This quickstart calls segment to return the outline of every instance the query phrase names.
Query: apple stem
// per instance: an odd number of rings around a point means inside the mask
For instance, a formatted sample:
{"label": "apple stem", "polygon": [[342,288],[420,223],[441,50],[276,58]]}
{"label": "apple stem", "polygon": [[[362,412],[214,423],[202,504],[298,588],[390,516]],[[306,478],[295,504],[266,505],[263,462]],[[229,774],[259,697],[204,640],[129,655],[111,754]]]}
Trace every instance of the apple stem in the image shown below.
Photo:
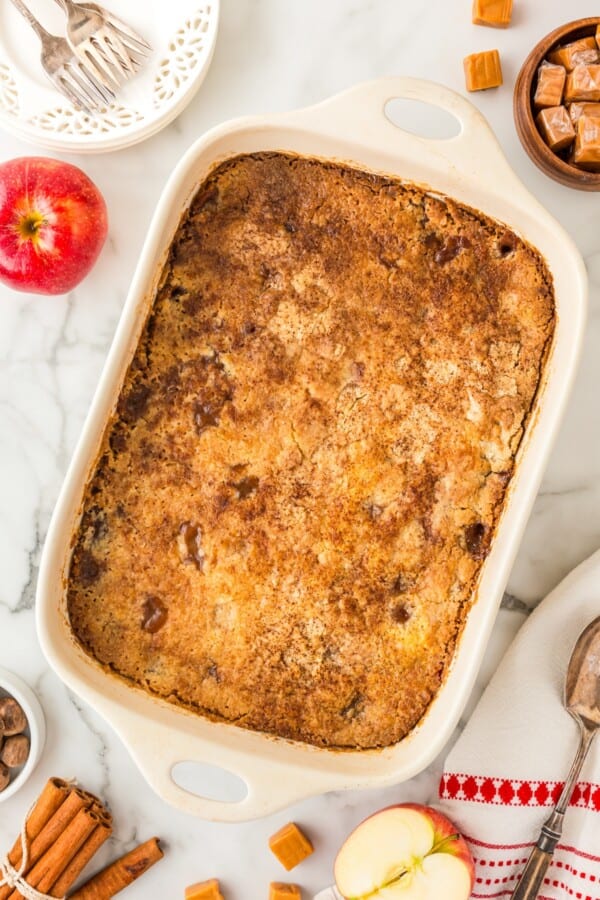
{"label": "apple stem", "polygon": [[460,836],[458,833],[454,833],[443,838],[433,845],[428,855],[438,852],[444,847],[444,845],[450,842],[459,840]]}

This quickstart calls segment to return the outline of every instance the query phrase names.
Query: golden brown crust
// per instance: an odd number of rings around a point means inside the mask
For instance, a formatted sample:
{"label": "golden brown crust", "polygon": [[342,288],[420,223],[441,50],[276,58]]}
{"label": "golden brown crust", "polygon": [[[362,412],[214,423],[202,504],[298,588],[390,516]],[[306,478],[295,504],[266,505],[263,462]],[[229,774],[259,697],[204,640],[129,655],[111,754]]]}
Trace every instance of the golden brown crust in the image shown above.
{"label": "golden brown crust", "polygon": [[174,240],[170,259],[88,490],[70,572],[68,603],[71,625],[83,647],[102,664],[163,697],[246,727],[323,746],[368,748],[394,744],[420,720],[444,678],[497,522],[554,328],[553,293],[548,269],[533,248],[477,212],[409,185],[335,164],[277,154],[237,157],[219,167],[202,185]]}

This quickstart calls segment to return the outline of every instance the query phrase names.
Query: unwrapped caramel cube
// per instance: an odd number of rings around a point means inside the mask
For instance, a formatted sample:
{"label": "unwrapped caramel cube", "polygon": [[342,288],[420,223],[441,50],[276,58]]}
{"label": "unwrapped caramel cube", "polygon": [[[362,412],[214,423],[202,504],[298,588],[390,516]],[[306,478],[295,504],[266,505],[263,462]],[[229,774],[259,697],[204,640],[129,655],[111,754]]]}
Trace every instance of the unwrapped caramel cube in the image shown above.
{"label": "unwrapped caramel cube", "polygon": [[313,845],[295,823],[289,823],[269,838],[269,847],[287,871],[295,867],[313,852]]}
{"label": "unwrapped caramel cube", "polygon": [[503,81],[499,50],[492,50],[469,55],[464,60],[464,67],[467,90],[472,92],[501,86]]}
{"label": "unwrapped caramel cube", "polygon": [[569,114],[574,125],[576,125],[582,115],[590,116],[595,118],[600,117],[600,103],[594,103],[591,102],[587,103],[572,103],[569,108]]}
{"label": "unwrapped caramel cube", "polygon": [[473,5],[472,18],[473,24],[495,27],[506,28],[510,23],[512,15],[513,0],[474,0]]}
{"label": "unwrapped caramel cube", "polygon": [[567,74],[566,69],[562,66],[546,63],[539,67],[537,85],[534,100],[535,106],[539,108],[559,106],[561,103]]}
{"label": "unwrapped caramel cube", "polygon": [[578,121],[574,151],[571,161],[576,165],[592,171],[600,171],[600,119],[595,117],[582,116]]}
{"label": "unwrapped caramel cube", "polygon": [[589,66],[576,66],[567,76],[565,92],[565,100],[567,103],[577,101],[600,101],[600,65],[591,65]]}
{"label": "unwrapped caramel cube", "polygon": [[548,54],[548,60],[552,63],[565,67],[568,71],[572,71],[576,66],[594,64],[600,62],[600,53],[595,38],[591,36],[571,43],[559,48]]}
{"label": "unwrapped caramel cube", "polygon": [[202,882],[189,886],[185,889],[185,900],[224,900],[223,896],[220,891],[219,881],[216,879],[210,879],[210,880]]}
{"label": "unwrapped caramel cube", "polygon": [[269,900],[301,900],[301,889],[296,885],[277,882],[270,883]]}
{"label": "unwrapped caramel cube", "polygon": [[558,151],[563,149],[571,144],[575,138],[575,131],[567,110],[561,106],[544,109],[537,116],[536,121],[539,129],[545,141],[553,151]]}

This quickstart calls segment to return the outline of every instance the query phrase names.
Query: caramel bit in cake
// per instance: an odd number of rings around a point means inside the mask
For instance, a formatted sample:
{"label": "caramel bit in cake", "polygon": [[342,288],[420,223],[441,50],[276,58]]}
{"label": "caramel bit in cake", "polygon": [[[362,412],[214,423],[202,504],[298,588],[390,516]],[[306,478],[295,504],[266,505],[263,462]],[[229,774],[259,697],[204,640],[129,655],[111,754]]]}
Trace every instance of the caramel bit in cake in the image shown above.
{"label": "caramel bit in cake", "polygon": [[89,586],[96,582],[100,576],[102,569],[101,563],[98,561],[90,550],[85,549],[80,552],[78,559],[78,563],[76,569],[76,575],[81,585]]}
{"label": "caramel bit in cake", "polygon": [[399,624],[406,624],[410,619],[412,615],[412,612],[409,606],[403,603],[401,603],[392,607],[391,612],[391,617],[393,621]]}
{"label": "caramel bit in cake", "polygon": [[163,627],[167,619],[167,610],[164,604],[156,596],[148,595],[143,604],[142,611],[142,628],[150,634],[155,634]]}
{"label": "caramel bit in cake", "polygon": [[237,493],[237,498],[241,500],[245,499],[255,492],[257,490],[259,483],[259,479],[255,476],[246,476],[238,482],[232,483]]}
{"label": "caramel bit in cake", "polygon": [[180,558],[183,563],[193,563],[199,571],[203,571],[205,559],[205,555],[202,545],[202,533],[199,525],[190,521],[183,523],[180,527],[177,539],[178,550]]}
{"label": "caramel bit in cake", "polygon": [[310,855],[313,851],[312,843],[295,823],[288,823],[269,838],[269,848],[288,872],[294,868]]}
{"label": "caramel bit in cake", "polygon": [[357,692],[357,693],[353,695],[349,702],[341,709],[340,713],[342,717],[348,720],[352,720],[360,716],[364,708],[365,703],[365,699],[362,694]]}
{"label": "caramel bit in cake", "polygon": [[194,420],[198,434],[201,435],[209,428],[216,427],[220,424],[219,414],[222,408],[222,404],[216,407],[210,402],[196,401],[194,409]]}
{"label": "caramel bit in cake", "polygon": [[149,385],[142,383],[138,383],[133,385],[129,391],[123,395],[122,400],[119,401],[119,411],[124,421],[128,424],[133,424],[145,415],[148,409],[149,400],[151,395],[151,389]]}
{"label": "caramel bit in cake", "polygon": [[450,236],[440,247],[435,254],[434,258],[436,263],[442,265],[456,258],[460,251],[471,245],[468,239],[461,236]]}
{"label": "caramel bit in cake", "polygon": [[410,590],[414,583],[412,579],[403,573],[399,573],[392,583],[391,590],[393,594],[401,594]]}
{"label": "caramel bit in cake", "polygon": [[483,522],[476,522],[468,525],[464,528],[464,539],[466,548],[468,552],[474,559],[481,560],[486,557],[489,549],[489,528]]}

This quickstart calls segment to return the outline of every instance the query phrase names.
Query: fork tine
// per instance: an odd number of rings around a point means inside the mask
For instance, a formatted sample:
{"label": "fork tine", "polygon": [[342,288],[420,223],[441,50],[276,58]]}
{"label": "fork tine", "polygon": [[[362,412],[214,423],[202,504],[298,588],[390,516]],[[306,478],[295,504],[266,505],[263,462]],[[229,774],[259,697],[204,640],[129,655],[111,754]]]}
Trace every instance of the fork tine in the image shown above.
{"label": "fork tine", "polygon": [[135,69],[131,61],[129,53],[116,33],[112,32],[108,29],[103,28],[99,35],[102,39],[102,49],[129,75],[135,74]]}
{"label": "fork tine", "polygon": [[103,85],[95,76],[92,70],[78,59],[73,65],[78,74],[89,88],[92,95],[105,105],[109,105],[114,100],[115,96],[114,92]]}
{"label": "fork tine", "polygon": [[93,109],[98,109],[101,103],[104,103],[103,97],[93,87],[91,83],[76,65],[71,65],[68,70],[68,74],[76,84],[81,94],[86,98],[88,108]]}
{"label": "fork tine", "polygon": [[69,99],[76,109],[80,110],[89,111],[89,105],[77,86],[69,77],[64,67],[52,79],[61,92]]}
{"label": "fork tine", "polygon": [[153,48],[146,42],[138,39],[114,25],[114,30],[118,35],[123,44],[130,50],[145,58],[152,52]]}
{"label": "fork tine", "polygon": [[105,18],[106,24],[117,30],[123,37],[128,39],[131,43],[136,44],[147,53],[152,51],[151,45],[140,35],[130,28],[127,24],[117,17],[105,11]]}
{"label": "fork tine", "polygon": [[114,70],[107,61],[105,57],[93,39],[89,39],[85,43],[81,45],[78,52],[80,56],[85,56],[86,60],[93,69],[95,76],[101,85],[107,89],[111,94],[120,87],[118,78]]}

